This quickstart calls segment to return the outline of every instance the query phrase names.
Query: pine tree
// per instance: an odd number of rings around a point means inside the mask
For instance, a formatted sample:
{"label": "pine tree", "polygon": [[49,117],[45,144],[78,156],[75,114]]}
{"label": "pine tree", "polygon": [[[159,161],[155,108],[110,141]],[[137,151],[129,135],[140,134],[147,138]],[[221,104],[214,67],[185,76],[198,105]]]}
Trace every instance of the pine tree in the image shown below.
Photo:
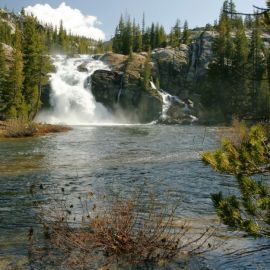
{"label": "pine tree", "polygon": [[270,119],[270,87],[268,70],[266,68],[263,76],[258,94],[257,103],[258,108],[257,111],[257,118],[265,121],[269,121]]}
{"label": "pine tree", "polygon": [[[233,104],[232,95],[233,73],[235,72],[233,69],[233,61],[234,57],[235,47],[231,33],[231,27],[228,15],[222,10],[217,28],[218,34],[217,38],[214,41],[212,46],[215,59],[215,61],[209,65],[209,67],[205,89],[205,90],[202,94],[202,101],[204,105],[209,108],[211,107],[215,111],[220,111],[225,121],[230,121],[232,116],[232,106]],[[225,1],[223,7],[225,10],[227,7],[227,1]]]}
{"label": "pine tree", "polygon": [[6,57],[4,49],[2,43],[0,43],[0,119],[2,119],[4,118],[3,109],[4,111],[7,105],[6,99],[7,99],[6,95],[8,95],[7,90],[7,74],[8,72],[6,62]]}
{"label": "pine tree", "polygon": [[150,41],[151,49],[154,50],[152,49],[156,48],[156,36],[155,27],[154,23],[152,23],[151,28],[150,37]]}
{"label": "pine tree", "polygon": [[145,32],[143,36],[143,50],[145,51],[149,51],[150,48],[151,50],[151,29],[148,27]]}
{"label": "pine tree", "polygon": [[[269,166],[270,162],[269,153],[270,149],[269,138],[269,130],[262,126],[258,125],[253,127],[247,132],[245,127],[240,129],[241,133],[238,132],[237,136],[241,137],[240,141],[231,139],[225,139],[220,150],[213,152],[206,152],[203,156],[203,161],[217,171],[222,173],[234,175],[238,184],[239,194],[225,196],[220,192],[212,195],[212,200],[218,215],[223,223],[236,230],[242,230],[254,236],[270,236],[270,220],[269,216],[270,210],[270,195],[269,182],[263,175],[269,174],[270,170]],[[253,175],[262,175],[260,180]]]}
{"label": "pine tree", "polygon": [[133,48],[134,52],[141,52],[142,50],[142,35],[140,30],[140,26],[138,25],[136,26],[134,22],[133,30],[134,28],[133,33],[134,38],[133,41]]}
{"label": "pine tree", "polygon": [[253,20],[251,15],[248,15],[245,17],[244,24],[247,29],[252,29],[253,25]]}
{"label": "pine tree", "polygon": [[231,94],[230,114],[235,116],[240,119],[247,115],[250,111],[250,96],[248,82],[246,75],[246,72],[248,64],[248,52],[249,54],[248,41],[245,33],[245,29],[243,23],[240,23],[236,31],[235,39],[233,40],[234,44],[234,54],[232,64],[232,72],[230,81],[232,82],[230,96]]}
{"label": "pine tree", "polygon": [[141,29],[142,37],[145,33],[145,13],[143,13],[142,26],[142,31]]}
{"label": "pine tree", "polygon": [[66,32],[63,26],[63,21],[61,20],[60,24],[58,37],[59,47],[63,52],[66,52],[67,51],[66,36]]}
{"label": "pine tree", "polygon": [[36,26],[36,22],[35,18],[27,16],[24,23],[24,40],[23,44],[24,62],[24,74],[25,78],[24,83],[24,89],[23,94],[27,105],[28,111],[28,118],[31,119],[34,117],[36,110],[36,105],[38,101],[39,95],[39,90],[40,68],[40,53],[41,55],[40,42]]}
{"label": "pine tree", "polygon": [[183,35],[182,40],[183,44],[187,44],[189,43],[190,33],[188,26],[188,22],[186,20],[184,23]]}
{"label": "pine tree", "polygon": [[126,27],[124,19],[122,13],[121,15],[118,26],[117,26],[115,31],[115,35],[113,39],[113,51],[116,53],[123,53],[123,49],[124,43],[123,45],[124,35],[125,27]]}
{"label": "pine tree", "polygon": [[159,34],[158,32],[160,42],[159,47],[161,47],[165,48],[167,45],[167,37],[164,27],[161,25],[159,29]]}
{"label": "pine tree", "polygon": [[133,51],[133,40],[134,40],[132,28],[132,24],[130,20],[130,18],[129,17],[126,23],[126,27],[124,28],[123,35],[123,54],[128,55],[132,53]]}
{"label": "pine tree", "polygon": [[17,26],[15,33],[15,41],[13,53],[13,61],[12,65],[10,69],[8,81],[8,87],[10,95],[10,99],[7,107],[5,113],[7,118],[16,118],[27,119],[27,106],[26,106],[23,94],[23,83],[24,79],[23,72],[23,57],[21,52],[22,48],[21,41],[22,43],[21,33]]}
{"label": "pine tree", "polygon": [[173,27],[171,32],[170,35],[170,44],[172,47],[176,47],[180,45],[181,32],[180,25],[180,21],[179,18],[176,22],[175,26]]}
{"label": "pine tree", "polygon": [[252,31],[250,46],[249,55],[249,62],[250,68],[249,66],[251,77],[251,84],[250,86],[252,90],[251,93],[252,103],[253,113],[256,118],[258,106],[258,95],[260,87],[260,85],[264,71],[265,65],[264,67],[264,62],[262,46],[261,31],[259,25],[259,19],[257,18],[254,23]]}

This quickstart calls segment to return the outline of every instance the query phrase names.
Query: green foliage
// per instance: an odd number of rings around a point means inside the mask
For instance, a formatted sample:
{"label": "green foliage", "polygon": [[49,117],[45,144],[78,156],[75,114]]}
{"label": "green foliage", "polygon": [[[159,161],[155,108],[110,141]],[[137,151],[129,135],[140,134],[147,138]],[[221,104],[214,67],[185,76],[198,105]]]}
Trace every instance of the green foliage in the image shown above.
{"label": "green foliage", "polygon": [[[215,111],[220,110],[224,117],[225,121],[229,122],[235,117],[239,119],[261,119],[265,120],[269,119],[270,76],[269,75],[270,68],[269,53],[269,48],[263,47],[261,24],[260,18],[253,19],[249,17],[245,19],[245,23],[243,23],[242,18],[237,15],[224,12],[225,9],[231,12],[235,12],[235,6],[233,1],[225,1],[223,7],[217,27],[218,34],[213,43],[214,60],[209,66],[206,77],[201,88],[201,101],[206,109]],[[247,28],[251,30],[251,39],[246,38]]]}
{"label": "green foliage", "polygon": [[15,41],[13,53],[13,62],[10,69],[8,81],[9,98],[6,102],[7,106],[5,114],[7,118],[18,118],[27,119],[27,108],[23,94],[23,83],[24,79],[23,70],[23,58],[21,50],[22,50],[21,44],[22,40],[20,29],[16,28],[15,37]]}
{"label": "green foliage", "polygon": [[148,90],[149,88],[151,75],[152,67],[150,63],[151,59],[151,55],[149,50],[144,66],[143,81],[143,86],[145,90]]}
{"label": "green foliage", "polygon": [[113,38],[113,43],[112,48],[115,53],[119,53],[123,54],[128,55],[132,52],[138,53],[142,51],[147,51],[162,47],[166,47],[167,43],[167,36],[163,26],[161,25],[152,23],[151,27],[145,27],[145,19],[144,15],[142,25],[136,24],[135,20],[131,23],[129,15],[125,20],[121,14],[119,22],[116,28],[114,37]]}
{"label": "green foliage", "polygon": [[249,132],[242,140],[240,144],[236,144],[231,140],[228,139],[223,141],[221,149],[214,152],[208,152],[204,153],[202,158],[205,163],[209,165],[215,170],[222,173],[234,175],[237,180],[240,196],[232,195],[225,196],[220,192],[216,194],[212,194],[212,200],[218,215],[225,224],[233,228],[244,231],[254,236],[270,236],[270,221],[269,217],[270,209],[270,191],[268,182],[262,177],[261,181],[258,180],[258,176],[270,172],[270,149],[269,136],[265,127],[260,125],[257,125],[250,128]]}
{"label": "green foliage", "polygon": [[0,42],[0,112],[4,110],[6,107],[6,96],[8,95],[7,88],[7,75],[8,73],[6,61],[6,55],[2,45]]}
{"label": "green foliage", "polygon": [[188,26],[188,22],[186,21],[185,20],[184,25],[182,40],[183,44],[189,44],[190,40],[190,32]]}
{"label": "green foliage", "polygon": [[179,18],[176,22],[176,23],[172,29],[170,35],[169,45],[173,47],[177,47],[180,45],[181,31],[180,26],[180,22]]}
{"label": "green foliage", "polygon": [[[26,16],[22,10],[20,17],[1,10],[0,13],[0,119],[12,119],[19,118],[32,120],[38,112],[41,104],[40,99],[42,87],[48,83],[48,75],[53,69],[49,53],[57,51],[59,53],[88,53],[93,52],[92,41],[86,38],[75,36],[70,33],[68,35],[61,22],[59,30],[49,25],[41,26],[37,19],[31,16]],[[16,28],[15,33],[12,33],[11,23]],[[3,47],[2,43],[6,44]]]}

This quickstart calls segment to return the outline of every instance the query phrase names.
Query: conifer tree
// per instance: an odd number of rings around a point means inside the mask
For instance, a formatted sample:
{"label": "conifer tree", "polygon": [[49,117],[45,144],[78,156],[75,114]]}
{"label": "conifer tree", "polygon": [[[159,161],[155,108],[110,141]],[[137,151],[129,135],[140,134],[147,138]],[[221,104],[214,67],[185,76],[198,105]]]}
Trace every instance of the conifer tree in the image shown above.
{"label": "conifer tree", "polygon": [[170,35],[170,44],[172,47],[176,47],[179,46],[180,42],[181,34],[180,24],[180,20],[178,18],[174,27],[173,27],[171,32]]}
{"label": "conifer tree", "polygon": [[8,72],[6,62],[6,57],[4,49],[2,44],[0,41],[0,119],[3,118],[4,118],[3,110],[6,108],[7,104],[6,100],[7,90],[7,74]]}
{"label": "conifer tree", "polygon": [[151,29],[148,27],[145,32],[143,36],[143,50],[145,51],[149,51],[150,48],[151,50]]}
{"label": "conifer tree", "polygon": [[239,119],[241,119],[249,113],[251,109],[250,106],[250,92],[248,83],[249,83],[246,76],[246,72],[248,64],[248,52],[249,54],[248,41],[245,33],[245,29],[243,23],[241,23],[236,30],[235,34],[234,43],[234,52],[232,64],[232,72],[230,80],[232,82],[230,94],[231,94],[231,103],[230,114],[235,116]]}
{"label": "conifer tree", "polygon": [[188,26],[188,22],[186,20],[184,23],[183,35],[182,40],[183,44],[187,44],[189,43],[190,33]]}
{"label": "conifer tree", "polygon": [[24,24],[24,40],[23,44],[24,62],[24,74],[25,78],[24,83],[24,89],[23,93],[27,105],[28,111],[28,118],[31,119],[33,118],[36,111],[36,105],[38,101],[39,95],[39,89],[40,67],[40,58],[41,50],[40,46],[41,46],[36,27],[36,21],[34,17],[26,16]]}
{"label": "conifer tree", "polygon": [[259,25],[259,20],[257,17],[254,23],[252,31],[250,46],[249,55],[249,62],[250,68],[249,66],[251,77],[251,83],[250,81],[252,103],[253,113],[255,115],[257,115],[258,103],[258,97],[260,86],[260,85],[264,71],[265,65],[263,55],[262,46],[261,31]]}
{"label": "conifer tree", "polygon": [[140,30],[140,26],[135,24],[135,23],[134,21],[133,32],[133,48],[134,52],[141,52],[142,50],[142,35]]}
{"label": "conifer tree", "polygon": [[16,118],[27,119],[27,108],[23,94],[23,83],[24,79],[23,72],[23,58],[21,50],[22,50],[22,44],[21,46],[22,39],[20,30],[16,26],[15,36],[15,40],[13,54],[13,61],[12,65],[10,69],[8,81],[9,101],[5,113],[7,118]]}
{"label": "conifer tree", "polygon": [[63,21],[61,20],[60,24],[58,37],[59,47],[60,48],[65,52],[67,51],[66,36],[66,31],[64,29],[63,25]]}
{"label": "conifer tree", "polygon": [[158,31],[159,38],[159,40],[160,44],[159,42],[158,47],[163,47],[164,49],[167,45],[167,37],[164,27],[162,25],[159,28],[159,33]]}
{"label": "conifer tree", "polygon": [[[212,200],[218,215],[223,223],[236,230],[242,230],[256,237],[261,236],[270,237],[270,220],[269,216],[270,210],[270,192],[268,180],[263,175],[270,173],[270,163],[269,150],[270,152],[269,135],[265,127],[258,125],[253,127],[247,132],[245,127],[241,126],[239,135],[240,140],[226,139],[223,141],[222,148],[214,152],[206,152],[203,156],[203,161],[211,166],[215,170],[222,173],[234,175],[238,185],[239,193],[225,196],[220,192],[212,195]],[[256,175],[261,175],[261,179],[254,177]]]}
{"label": "conifer tree", "polygon": [[151,28],[150,37],[150,41],[151,49],[154,50],[152,49],[156,48],[156,40],[155,35],[156,37],[155,29],[156,31],[154,23],[152,23]]}

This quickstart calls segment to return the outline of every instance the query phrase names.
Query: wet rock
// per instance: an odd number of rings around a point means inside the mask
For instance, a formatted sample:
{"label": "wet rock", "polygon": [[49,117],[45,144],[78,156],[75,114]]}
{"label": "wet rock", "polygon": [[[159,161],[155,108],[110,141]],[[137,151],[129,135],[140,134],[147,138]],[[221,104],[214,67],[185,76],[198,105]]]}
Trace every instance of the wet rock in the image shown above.
{"label": "wet rock", "polygon": [[92,75],[92,92],[95,97],[97,102],[100,102],[110,110],[115,113],[120,113],[131,120],[143,123],[151,122],[159,118],[162,108],[162,101],[160,97],[144,90],[140,79],[141,78],[131,74],[126,78],[127,74],[118,71],[98,70]]}
{"label": "wet rock", "polygon": [[81,64],[77,67],[77,70],[80,72],[88,72],[87,64],[89,64],[85,62]]}

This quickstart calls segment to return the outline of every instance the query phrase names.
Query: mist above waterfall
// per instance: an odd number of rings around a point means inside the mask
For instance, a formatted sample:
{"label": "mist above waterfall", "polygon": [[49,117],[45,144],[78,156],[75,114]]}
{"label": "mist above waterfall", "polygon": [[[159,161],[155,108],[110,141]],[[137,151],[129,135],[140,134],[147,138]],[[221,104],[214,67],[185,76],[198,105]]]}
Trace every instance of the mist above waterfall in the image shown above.
{"label": "mist above waterfall", "polygon": [[[117,118],[113,115],[101,104],[97,103],[91,91],[91,76],[97,69],[109,69],[102,61],[95,60],[90,56],[82,55],[76,58],[69,58],[66,56],[58,55],[53,58],[53,62],[56,68],[56,73],[51,73],[51,88],[50,99],[51,109],[41,111],[36,118],[36,121],[57,124],[61,123],[71,125],[101,125],[125,123],[122,117]],[[80,72],[77,68],[83,66],[83,72]]]}

